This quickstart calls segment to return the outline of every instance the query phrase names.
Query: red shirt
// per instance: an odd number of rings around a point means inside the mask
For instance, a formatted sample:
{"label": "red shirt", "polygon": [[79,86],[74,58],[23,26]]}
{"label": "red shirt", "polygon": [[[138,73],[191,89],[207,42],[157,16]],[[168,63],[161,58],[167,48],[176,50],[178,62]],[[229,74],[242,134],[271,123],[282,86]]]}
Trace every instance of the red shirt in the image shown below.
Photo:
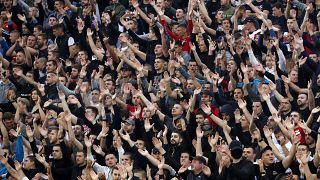
{"label": "red shirt", "polygon": [[296,136],[300,137],[300,143],[305,144],[306,142],[305,137],[306,135],[304,131],[301,127],[298,127],[294,129],[294,132]]}
{"label": "red shirt", "polygon": [[[219,117],[219,108],[215,107],[212,103],[211,105],[210,103],[211,111],[215,116]],[[211,119],[209,115],[205,115],[204,118],[207,118],[209,121],[211,125],[213,130],[215,130],[217,126],[217,124]],[[194,112],[196,116],[200,110],[201,109],[195,109]]]}
{"label": "red shirt", "polygon": [[[169,28],[166,22],[164,21],[166,20],[161,20],[161,24],[166,28],[166,30],[171,38],[177,41],[180,41],[182,44],[182,50],[187,52],[191,52],[190,51],[189,43],[191,42],[190,36],[189,36],[185,38],[183,38],[174,34]],[[188,20],[188,27],[190,32],[192,31],[193,27],[192,20]]]}
{"label": "red shirt", "polygon": [[[138,106],[135,106],[127,104],[127,111],[129,112],[129,116],[132,117],[134,112],[138,109]],[[139,115],[139,119],[142,119],[142,115],[143,109],[145,107],[141,107],[141,110]]]}

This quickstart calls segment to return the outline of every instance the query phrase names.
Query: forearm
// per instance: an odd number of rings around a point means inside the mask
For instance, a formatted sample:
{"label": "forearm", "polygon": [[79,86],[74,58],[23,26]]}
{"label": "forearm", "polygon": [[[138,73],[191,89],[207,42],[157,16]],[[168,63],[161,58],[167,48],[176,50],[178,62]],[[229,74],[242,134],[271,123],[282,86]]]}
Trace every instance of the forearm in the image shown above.
{"label": "forearm", "polygon": [[277,123],[280,129],[285,136],[290,139],[292,134],[289,130],[288,131],[286,127],[284,127],[284,125],[280,122],[278,123]]}
{"label": "forearm", "polygon": [[308,88],[308,96],[309,108],[310,112],[314,107],[315,109],[315,98],[313,93],[312,88]]}
{"label": "forearm", "polygon": [[250,48],[249,50],[248,48],[248,52],[250,63],[253,65],[251,66],[256,66],[260,64],[257,60],[252,50],[252,48]]}
{"label": "forearm", "polygon": [[272,105],[274,104],[272,104],[270,99],[269,98],[266,102],[268,107],[271,114],[277,114],[278,113],[277,109]]}
{"label": "forearm", "polygon": [[282,102],[281,101],[284,97],[276,90],[274,91],[273,92],[278,102]]}
{"label": "forearm", "polygon": [[202,138],[201,137],[197,137],[196,150],[196,155],[199,156],[203,155],[202,146]]}
{"label": "forearm", "polygon": [[15,52],[14,54],[17,44],[16,43],[13,45],[7,50],[6,55],[7,57],[11,57],[15,55]]}
{"label": "forearm", "polygon": [[273,152],[278,160],[280,160],[280,161],[284,159],[284,156],[282,156],[276,146],[275,146],[271,137],[268,137],[267,140],[268,144],[272,149]]}
{"label": "forearm", "polygon": [[296,150],[296,146],[294,143],[291,148],[288,156],[283,159],[282,163],[284,168],[286,169],[290,166],[292,162],[294,157],[295,157]]}
{"label": "forearm", "polygon": [[134,6],[135,9],[143,20],[148,24],[152,23],[151,22],[151,19],[143,12],[139,6]]}
{"label": "forearm", "polygon": [[286,64],[285,60],[286,60],[284,55],[281,49],[279,48],[277,48],[277,52],[279,59],[279,66],[278,64],[279,69],[282,69],[280,70],[285,71],[286,69]]}

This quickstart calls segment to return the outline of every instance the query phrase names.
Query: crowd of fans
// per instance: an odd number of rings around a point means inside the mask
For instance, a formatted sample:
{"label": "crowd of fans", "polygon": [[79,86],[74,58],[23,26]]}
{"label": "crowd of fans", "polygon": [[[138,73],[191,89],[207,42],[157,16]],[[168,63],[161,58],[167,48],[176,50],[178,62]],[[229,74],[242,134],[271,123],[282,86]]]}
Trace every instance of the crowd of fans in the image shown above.
{"label": "crowd of fans", "polygon": [[31,180],[81,180],[170,179],[193,180],[197,179],[238,180],[271,180],[278,179],[297,180],[303,179],[312,180],[320,178],[320,63],[320,0],[114,0],[0,0],[0,132],[0,175],[2,179]]}

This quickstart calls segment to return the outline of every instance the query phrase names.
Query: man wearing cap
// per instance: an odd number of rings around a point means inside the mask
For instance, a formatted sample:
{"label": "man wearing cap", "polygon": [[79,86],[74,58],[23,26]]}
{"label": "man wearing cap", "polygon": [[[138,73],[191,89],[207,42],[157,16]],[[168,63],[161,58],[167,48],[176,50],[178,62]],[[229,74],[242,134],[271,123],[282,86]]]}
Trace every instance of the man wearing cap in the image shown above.
{"label": "man wearing cap", "polygon": [[274,162],[275,158],[274,154],[271,147],[269,146],[265,147],[260,153],[261,155],[261,160],[258,160],[258,165],[256,165],[255,170],[256,168],[255,172],[258,178],[262,178],[266,177],[270,179],[275,179],[277,175],[281,173],[285,173],[286,169],[290,166],[292,162],[296,152],[296,143],[299,142],[300,141],[295,141],[297,142],[293,143],[288,156],[287,155],[284,159],[279,162]]}
{"label": "man wearing cap", "polygon": [[[203,104],[207,104],[205,105],[210,106],[211,110],[211,111],[215,116],[219,116],[219,108],[216,108],[212,103],[211,91],[205,90],[200,93],[201,97],[201,103]],[[195,109],[194,112],[194,113],[196,119],[198,114],[202,114],[204,115],[204,119],[207,119],[210,124],[212,129],[214,130],[216,129],[216,125],[210,117],[210,116],[204,113],[201,108],[197,108],[199,109]],[[193,109],[194,105],[191,105],[190,113],[191,112],[193,112]],[[202,121],[201,124],[205,122],[203,121]],[[192,116],[193,114],[193,113],[191,114]]]}
{"label": "man wearing cap", "polygon": [[244,25],[244,29],[249,31],[249,33],[251,33],[257,30],[257,28],[259,25],[257,21],[252,17],[251,18],[250,16],[246,18],[243,23]]}
{"label": "man wearing cap", "polygon": [[229,166],[224,167],[219,175],[218,179],[234,179],[253,180],[255,177],[255,172],[253,171],[255,167],[253,163],[249,161],[242,158],[243,150],[243,148],[241,142],[236,140],[234,140],[229,144],[229,149],[231,154],[232,162]]}
{"label": "man wearing cap", "polygon": [[205,158],[201,156],[198,156],[194,157],[191,164],[192,170],[189,170],[188,167],[186,167],[182,166],[179,171],[179,176],[183,178],[184,179],[189,179],[204,180],[209,179],[209,178],[211,175],[211,170],[205,165],[207,164]]}

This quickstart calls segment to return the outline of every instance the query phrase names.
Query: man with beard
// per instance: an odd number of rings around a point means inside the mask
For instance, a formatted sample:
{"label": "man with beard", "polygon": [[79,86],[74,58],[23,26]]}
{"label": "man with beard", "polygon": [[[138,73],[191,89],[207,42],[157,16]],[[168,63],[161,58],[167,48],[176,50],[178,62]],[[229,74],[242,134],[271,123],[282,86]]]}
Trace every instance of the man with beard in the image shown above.
{"label": "man with beard", "polygon": [[[315,104],[313,93],[312,92],[311,98],[309,95],[302,93],[298,95],[297,103],[298,107],[298,110],[297,110],[301,115],[303,117],[309,117],[310,114],[312,109],[314,108],[314,104]],[[310,91],[312,91],[311,89]]]}
{"label": "man with beard", "polygon": [[38,51],[39,55],[38,57],[40,58],[43,57],[47,57],[48,55],[48,50],[47,43],[48,39],[47,34],[43,33],[42,33],[38,35],[37,38]]}
{"label": "man with beard", "polygon": [[70,80],[69,83],[68,87],[70,90],[74,90],[77,84],[77,82],[79,79],[79,74],[81,70],[81,65],[79,64],[75,64],[71,66]]}
{"label": "man with beard", "polygon": [[174,168],[177,172],[181,166],[181,165],[188,166],[190,165],[190,153],[187,149],[188,146],[185,145],[183,138],[179,132],[175,131],[171,133],[170,144],[166,144],[163,148],[162,143],[159,139],[155,138],[152,139],[153,144],[159,151],[164,157],[166,161],[166,164],[170,165],[173,169]]}

